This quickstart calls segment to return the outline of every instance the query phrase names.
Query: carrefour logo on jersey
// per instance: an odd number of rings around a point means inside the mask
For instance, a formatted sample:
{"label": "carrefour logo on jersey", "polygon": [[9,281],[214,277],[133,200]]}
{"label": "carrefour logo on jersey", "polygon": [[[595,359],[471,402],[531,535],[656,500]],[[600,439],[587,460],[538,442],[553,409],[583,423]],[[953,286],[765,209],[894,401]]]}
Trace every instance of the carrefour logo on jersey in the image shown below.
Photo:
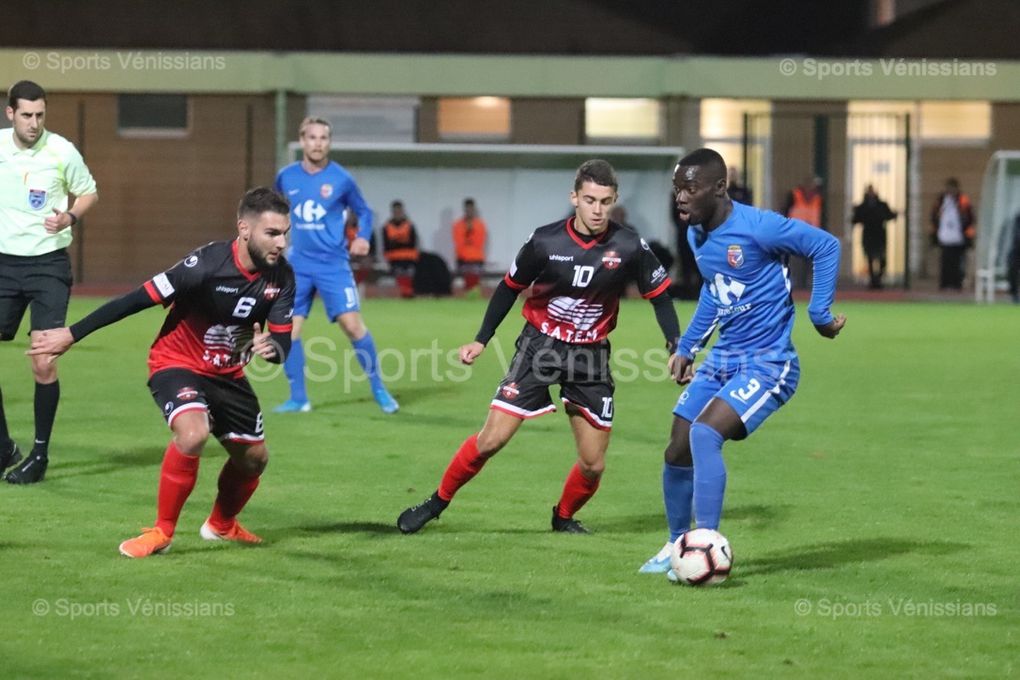
{"label": "carrefour logo on jersey", "polygon": [[299,229],[308,229],[321,230],[326,226],[321,221],[326,214],[325,208],[315,200],[308,199],[294,206],[293,213],[299,221],[294,226]]}

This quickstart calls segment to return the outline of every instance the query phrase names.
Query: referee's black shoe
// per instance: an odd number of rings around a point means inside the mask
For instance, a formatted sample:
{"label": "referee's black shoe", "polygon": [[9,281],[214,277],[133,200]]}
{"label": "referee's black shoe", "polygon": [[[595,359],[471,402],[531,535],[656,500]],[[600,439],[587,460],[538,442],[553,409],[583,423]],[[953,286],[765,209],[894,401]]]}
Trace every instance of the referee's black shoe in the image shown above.
{"label": "referee's black shoe", "polygon": [[9,467],[18,463],[22,457],[19,449],[16,443],[12,439],[8,439],[8,446],[4,450],[0,451],[0,475]]}
{"label": "referee's black shoe", "polygon": [[405,534],[411,534],[418,531],[430,521],[439,517],[449,504],[448,500],[444,502],[438,495],[438,489],[421,503],[404,510],[399,516],[397,522],[398,529]]}
{"label": "referee's black shoe", "polygon": [[32,453],[22,463],[8,472],[5,479],[10,484],[17,484],[21,485],[37,483],[43,481],[48,464],[48,457],[43,455]]}
{"label": "referee's black shoe", "polygon": [[560,517],[557,512],[557,507],[553,506],[551,525],[553,532],[558,532],[578,534],[588,534],[590,533],[579,521],[572,518],[566,519]]}

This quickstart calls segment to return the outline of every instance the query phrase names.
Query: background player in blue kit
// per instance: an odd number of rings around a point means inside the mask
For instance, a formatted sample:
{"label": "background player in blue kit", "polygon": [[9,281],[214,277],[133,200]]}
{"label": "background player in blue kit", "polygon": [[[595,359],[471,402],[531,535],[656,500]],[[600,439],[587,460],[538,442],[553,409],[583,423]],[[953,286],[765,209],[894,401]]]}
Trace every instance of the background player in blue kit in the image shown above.
{"label": "background player in blue kit", "polygon": [[[804,222],[732,201],[727,195],[726,166],[718,152],[700,148],[679,161],[673,178],[678,216],[689,224],[688,238],[704,281],[695,313],[669,365],[676,382],[688,385],[675,407],[670,441],[664,453],[663,492],[671,543],[691,527],[692,504],[698,528],[719,529],[726,479],[722,450],[723,441],[744,439],[793,396],[799,379],[799,359],[790,339],[795,315],[786,260],[790,255],[808,258],[813,262],[814,277],[808,313],[818,332],[829,339],[837,336],[847,320],[831,313],[839,267],[840,245],[835,237]],[[669,571],[669,542],[639,570],[647,574]],[[720,337],[697,372],[692,375],[692,362],[718,326]]]}
{"label": "background player in blue kit", "polygon": [[[330,122],[320,118],[305,118],[298,129],[304,159],[287,166],[278,173],[275,188],[291,202],[292,246],[287,256],[296,274],[296,289],[292,348],[285,365],[291,393],[290,399],[276,408],[275,412],[305,412],[312,409],[306,390],[304,373],[305,359],[300,334],[316,292],[321,297],[329,319],[336,322],[351,342],[360,365],[368,377],[375,400],[385,413],[394,413],[400,407],[384,386],[379,373],[375,343],[361,316],[357,287],[350,265],[350,257],[369,254],[373,215],[350,173],[328,157],[331,137]],[[352,211],[358,217],[358,236],[348,245],[345,233],[345,209]]]}

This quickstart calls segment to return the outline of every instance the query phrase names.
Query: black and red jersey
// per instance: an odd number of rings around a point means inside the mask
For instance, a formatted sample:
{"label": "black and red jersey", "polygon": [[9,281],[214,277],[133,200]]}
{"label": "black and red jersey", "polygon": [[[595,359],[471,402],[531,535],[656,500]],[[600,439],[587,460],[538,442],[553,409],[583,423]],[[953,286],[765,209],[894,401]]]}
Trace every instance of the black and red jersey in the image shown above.
{"label": "black and red jersey", "polygon": [[605,231],[593,239],[583,237],[573,229],[574,217],[538,228],[520,250],[504,280],[512,289],[519,290],[532,286],[531,295],[526,299],[522,314],[529,323],[545,335],[570,343],[584,344],[602,341],[616,325],[620,298],[631,281],[636,282],[641,295],[647,299],[657,296],[668,288],[671,282],[667,272],[638,233],[630,228],[611,221]]}
{"label": "black and red jersey", "polygon": [[145,282],[143,287],[153,301],[171,308],[150,350],[148,363],[150,374],[168,368],[184,368],[203,375],[237,377],[243,376],[243,368],[251,359],[250,347],[256,321],[265,330],[275,333],[289,333],[291,329],[295,286],[293,270],[282,256],[277,267],[264,271],[248,272],[239,261],[236,240],[210,243],[190,253],[173,267]]}

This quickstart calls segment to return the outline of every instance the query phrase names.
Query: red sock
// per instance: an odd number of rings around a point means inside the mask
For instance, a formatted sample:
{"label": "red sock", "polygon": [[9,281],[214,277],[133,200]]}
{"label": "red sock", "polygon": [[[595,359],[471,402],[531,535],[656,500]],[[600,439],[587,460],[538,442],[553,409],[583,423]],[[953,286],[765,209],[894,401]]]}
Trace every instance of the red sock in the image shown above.
{"label": "red sock", "polygon": [[600,477],[589,479],[583,475],[578,464],[575,463],[567,477],[561,498],[557,506],[557,515],[563,519],[569,519],[584,506],[587,501],[596,493],[600,483]]}
{"label": "red sock", "polygon": [[464,274],[464,287],[465,291],[470,290],[474,288],[479,284],[480,280],[480,275],[472,273]]}
{"label": "red sock", "polygon": [[408,298],[414,296],[413,281],[412,276],[400,275],[395,277],[401,297]]}
{"label": "red sock", "polygon": [[158,495],[158,505],[156,527],[162,530],[168,537],[173,535],[180,513],[196,482],[200,457],[181,454],[172,440],[166,450],[162,464]]}
{"label": "red sock", "polygon": [[210,525],[218,531],[225,531],[229,530],[240,512],[258,487],[260,480],[260,476],[251,476],[247,474],[230,459],[228,458],[221,471],[218,483],[218,493],[210,516],[208,520]]}
{"label": "red sock", "polygon": [[477,446],[478,435],[474,434],[465,440],[449,463],[438,488],[438,496],[445,501],[450,501],[458,490],[473,478],[482,468],[488,459],[480,455]]}

